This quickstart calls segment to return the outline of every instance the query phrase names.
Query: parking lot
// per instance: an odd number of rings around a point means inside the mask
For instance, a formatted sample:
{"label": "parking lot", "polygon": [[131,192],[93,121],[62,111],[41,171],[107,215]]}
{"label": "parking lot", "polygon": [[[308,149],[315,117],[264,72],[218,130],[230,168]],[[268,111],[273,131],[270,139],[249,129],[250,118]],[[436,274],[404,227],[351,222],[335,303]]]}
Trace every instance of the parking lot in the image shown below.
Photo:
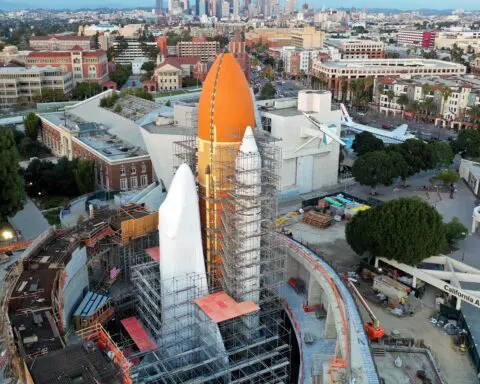
{"label": "parking lot", "polygon": [[441,127],[437,127],[433,124],[424,123],[423,121],[407,120],[400,115],[394,116],[386,116],[373,110],[369,110],[365,113],[353,111],[349,112],[353,120],[359,123],[378,128],[384,128],[388,126],[393,129],[402,124],[407,124],[410,132],[419,138],[425,140],[453,140],[456,136],[456,132]]}

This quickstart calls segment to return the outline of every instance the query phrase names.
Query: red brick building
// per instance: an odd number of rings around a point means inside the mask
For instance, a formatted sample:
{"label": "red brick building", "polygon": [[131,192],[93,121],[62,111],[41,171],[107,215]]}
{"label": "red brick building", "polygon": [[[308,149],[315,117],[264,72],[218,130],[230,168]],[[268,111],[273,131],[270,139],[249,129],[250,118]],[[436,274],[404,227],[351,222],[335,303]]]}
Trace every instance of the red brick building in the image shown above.
{"label": "red brick building", "polygon": [[109,71],[107,55],[103,50],[91,50],[83,51],[79,46],[75,46],[71,51],[36,51],[29,54],[26,59],[26,68],[39,67],[62,67],[67,71],[73,73],[75,82],[90,81],[101,83],[109,80]]}
{"label": "red brick building", "polygon": [[242,40],[241,36],[240,31],[236,30],[233,39],[229,42],[228,47],[229,52],[235,57],[245,75],[248,81],[250,81],[251,70],[251,66],[252,60],[250,55],[246,51],[246,43]]}
{"label": "red brick building", "polygon": [[63,113],[47,113],[39,115],[41,122],[41,135],[43,143],[57,156],[65,156],[69,158],[86,159],[94,161],[95,165],[95,176],[97,187],[106,190],[131,190],[142,189],[153,182],[153,170],[150,156],[145,152],[109,134],[104,127],[95,123],[75,123],[63,118]]}
{"label": "red brick building", "polygon": [[435,44],[435,39],[437,35],[437,31],[426,31],[400,30],[397,35],[397,42],[400,44],[415,46],[423,48],[434,48]]}
{"label": "red brick building", "polygon": [[29,44],[32,50],[58,51],[67,50],[72,50],[75,46],[79,46],[83,50],[89,50],[94,48],[93,36],[83,36],[71,35],[69,36],[34,36],[30,37]]}

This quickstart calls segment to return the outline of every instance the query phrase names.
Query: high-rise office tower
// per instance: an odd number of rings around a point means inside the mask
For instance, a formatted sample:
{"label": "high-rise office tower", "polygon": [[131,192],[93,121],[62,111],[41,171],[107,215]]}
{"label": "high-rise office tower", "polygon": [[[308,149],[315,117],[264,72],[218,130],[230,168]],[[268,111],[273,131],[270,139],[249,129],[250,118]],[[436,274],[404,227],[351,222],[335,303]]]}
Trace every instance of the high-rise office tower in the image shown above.
{"label": "high-rise office tower", "polygon": [[285,7],[285,13],[290,14],[295,10],[296,5],[296,1],[294,0],[286,0]]}
{"label": "high-rise office tower", "polygon": [[156,0],[155,12],[157,16],[162,14],[163,8],[162,0]]}
{"label": "high-rise office tower", "polygon": [[239,12],[239,8],[240,4],[239,5],[240,0],[233,0],[233,20],[236,21],[240,20]]}

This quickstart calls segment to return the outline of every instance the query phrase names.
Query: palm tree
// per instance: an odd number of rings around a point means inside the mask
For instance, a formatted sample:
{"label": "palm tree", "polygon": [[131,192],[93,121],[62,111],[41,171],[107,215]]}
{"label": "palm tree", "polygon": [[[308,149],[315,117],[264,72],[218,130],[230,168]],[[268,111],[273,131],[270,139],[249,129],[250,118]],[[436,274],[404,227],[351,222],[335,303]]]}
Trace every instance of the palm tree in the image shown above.
{"label": "palm tree", "polygon": [[444,112],[445,105],[447,101],[451,95],[452,93],[452,89],[447,86],[442,88],[442,97],[443,101],[442,106],[442,115]]}
{"label": "palm tree", "polygon": [[430,95],[433,90],[431,85],[427,83],[422,86],[422,89],[424,96],[429,95]]}
{"label": "palm tree", "polygon": [[395,94],[393,90],[390,90],[385,93],[389,101],[389,106],[390,106],[392,102],[395,97]]}
{"label": "palm tree", "polygon": [[398,103],[401,107],[402,111],[402,116],[404,111],[405,107],[409,102],[408,96],[404,93],[403,93],[398,97],[397,101],[397,105]]}
{"label": "palm tree", "polygon": [[374,78],[371,76],[367,76],[364,80],[364,89],[368,96],[371,97],[371,95],[374,83]]}

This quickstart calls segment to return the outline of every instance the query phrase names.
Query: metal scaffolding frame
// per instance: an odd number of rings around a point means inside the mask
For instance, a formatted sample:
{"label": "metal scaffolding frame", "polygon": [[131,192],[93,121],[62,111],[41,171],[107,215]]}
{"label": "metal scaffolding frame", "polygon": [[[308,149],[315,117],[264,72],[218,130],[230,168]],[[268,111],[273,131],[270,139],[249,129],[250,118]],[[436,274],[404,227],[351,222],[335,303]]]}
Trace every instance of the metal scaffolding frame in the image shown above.
{"label": "metal scaffolding frame", "polygon": [[[286,254],[278,249],[272,236],[277,209],[277,193],[279,181],[280,148],[276,145],[277,140],[258,131],[255,136],[262,163],[259,185],[240,185],[238,175],[248,171],[249,154],[240,155],[239,164],[243,164],[245,168],[235,166],[240,143],[234,148],[219,150],[215,155],[215,166],[223,182],[227,184],[227,193],[211,202],[211,206],[221,206],[222,212],[218,227],[211,230],[219,240],[215,253],[221,256],[220,277],[213,272],[206,279],[220,284],[211,284],[207,292],[201,292],[200,274],[173,278],[168,281],[160,281],[159,262],[148,262],[134,266],[131,275],[137,298],[137,313],[144,324],[157,341],[157,350],[148,352],[132,354],[132,358],[140,359],[140,363],[132,368],[132,376],[137,383],[280,383],[289,381],[291,355],[291,333],[285,326],[286,319],[277,289],[284,281],[284,275]],[[239,272],[252,263],[259,263],[259,276],[254,276],[259,282],[256,294],[259,311],[224,321],[216,324],[194,303],[194,299],[223,290],[238,302],[244,300],[236,293],[236,288],[246,283]],[[186,162],[197,175],[197,137],[192,133],[174,145],[174,169]],[[240,262],[242,254],[248,254],[251,249],[239,250],[238,244],[252,236],[257,238],[258,249],[253,249],[260,259]],[[251,221],[239,218],[253,208],[262,213]],[[258,196],[250,197],[237,192],[259,189]],[[162,311],[169,311],[169,324],[162,323]],[[251,224],[261,229],[256,233],[246,230]],[[168,297],[169,308],[162,306],[162,297]]]}
{"label": "metal scaffolding frame", "polygon": [[[219,324],[220,331],[223,337],[220,341],[215,336],[218,326],[193,302],[195,298],[204,296],[213,292],[200,292],[198,280],[203,276],[193,274],[160,283],[157,278],[155,286],[153,275],[156,267],[150,262],[134,268],[132,275],[136,280],[136,287],[144,285],[140,290],[150,286],[152,292],[161,288],[162,292],[149,299],[143,293],[139,299],[139,314],[147,329],[157,328],[154,334],[157,340],[157,349],[153,351],[133,354],[130,358],[140,359],[141,363],[132,368],[132,376],[136,383],[228,383],[279,383],[289,378],[290,350],[290,333],[284,326],[285,318],[280,315],[281,306],[273,312],[268,312],[260,315],[260,321],[253,333],[255,337],[247,337],[245,332],[247,315],[225,321]],[[184,327],[185,322],[175,321],[163,324],[160,317],[159,309],[180,312],[183,320],[188,317],[189,327]],[[185,298],[184,292],[188,290],[188,300],[175,301],[169,308],[156,308],[151,302],[164,296]],[[188,286],[181,291],[177,291],[177,286]],[[154,325],[147,322],[156,317]],[[184,310],[178,311],[179,307],[188,309],[187,314]],[[187,283],[179,281],[184,279],[189,279]],[[144,322],[146,314],[148,319]]]}

